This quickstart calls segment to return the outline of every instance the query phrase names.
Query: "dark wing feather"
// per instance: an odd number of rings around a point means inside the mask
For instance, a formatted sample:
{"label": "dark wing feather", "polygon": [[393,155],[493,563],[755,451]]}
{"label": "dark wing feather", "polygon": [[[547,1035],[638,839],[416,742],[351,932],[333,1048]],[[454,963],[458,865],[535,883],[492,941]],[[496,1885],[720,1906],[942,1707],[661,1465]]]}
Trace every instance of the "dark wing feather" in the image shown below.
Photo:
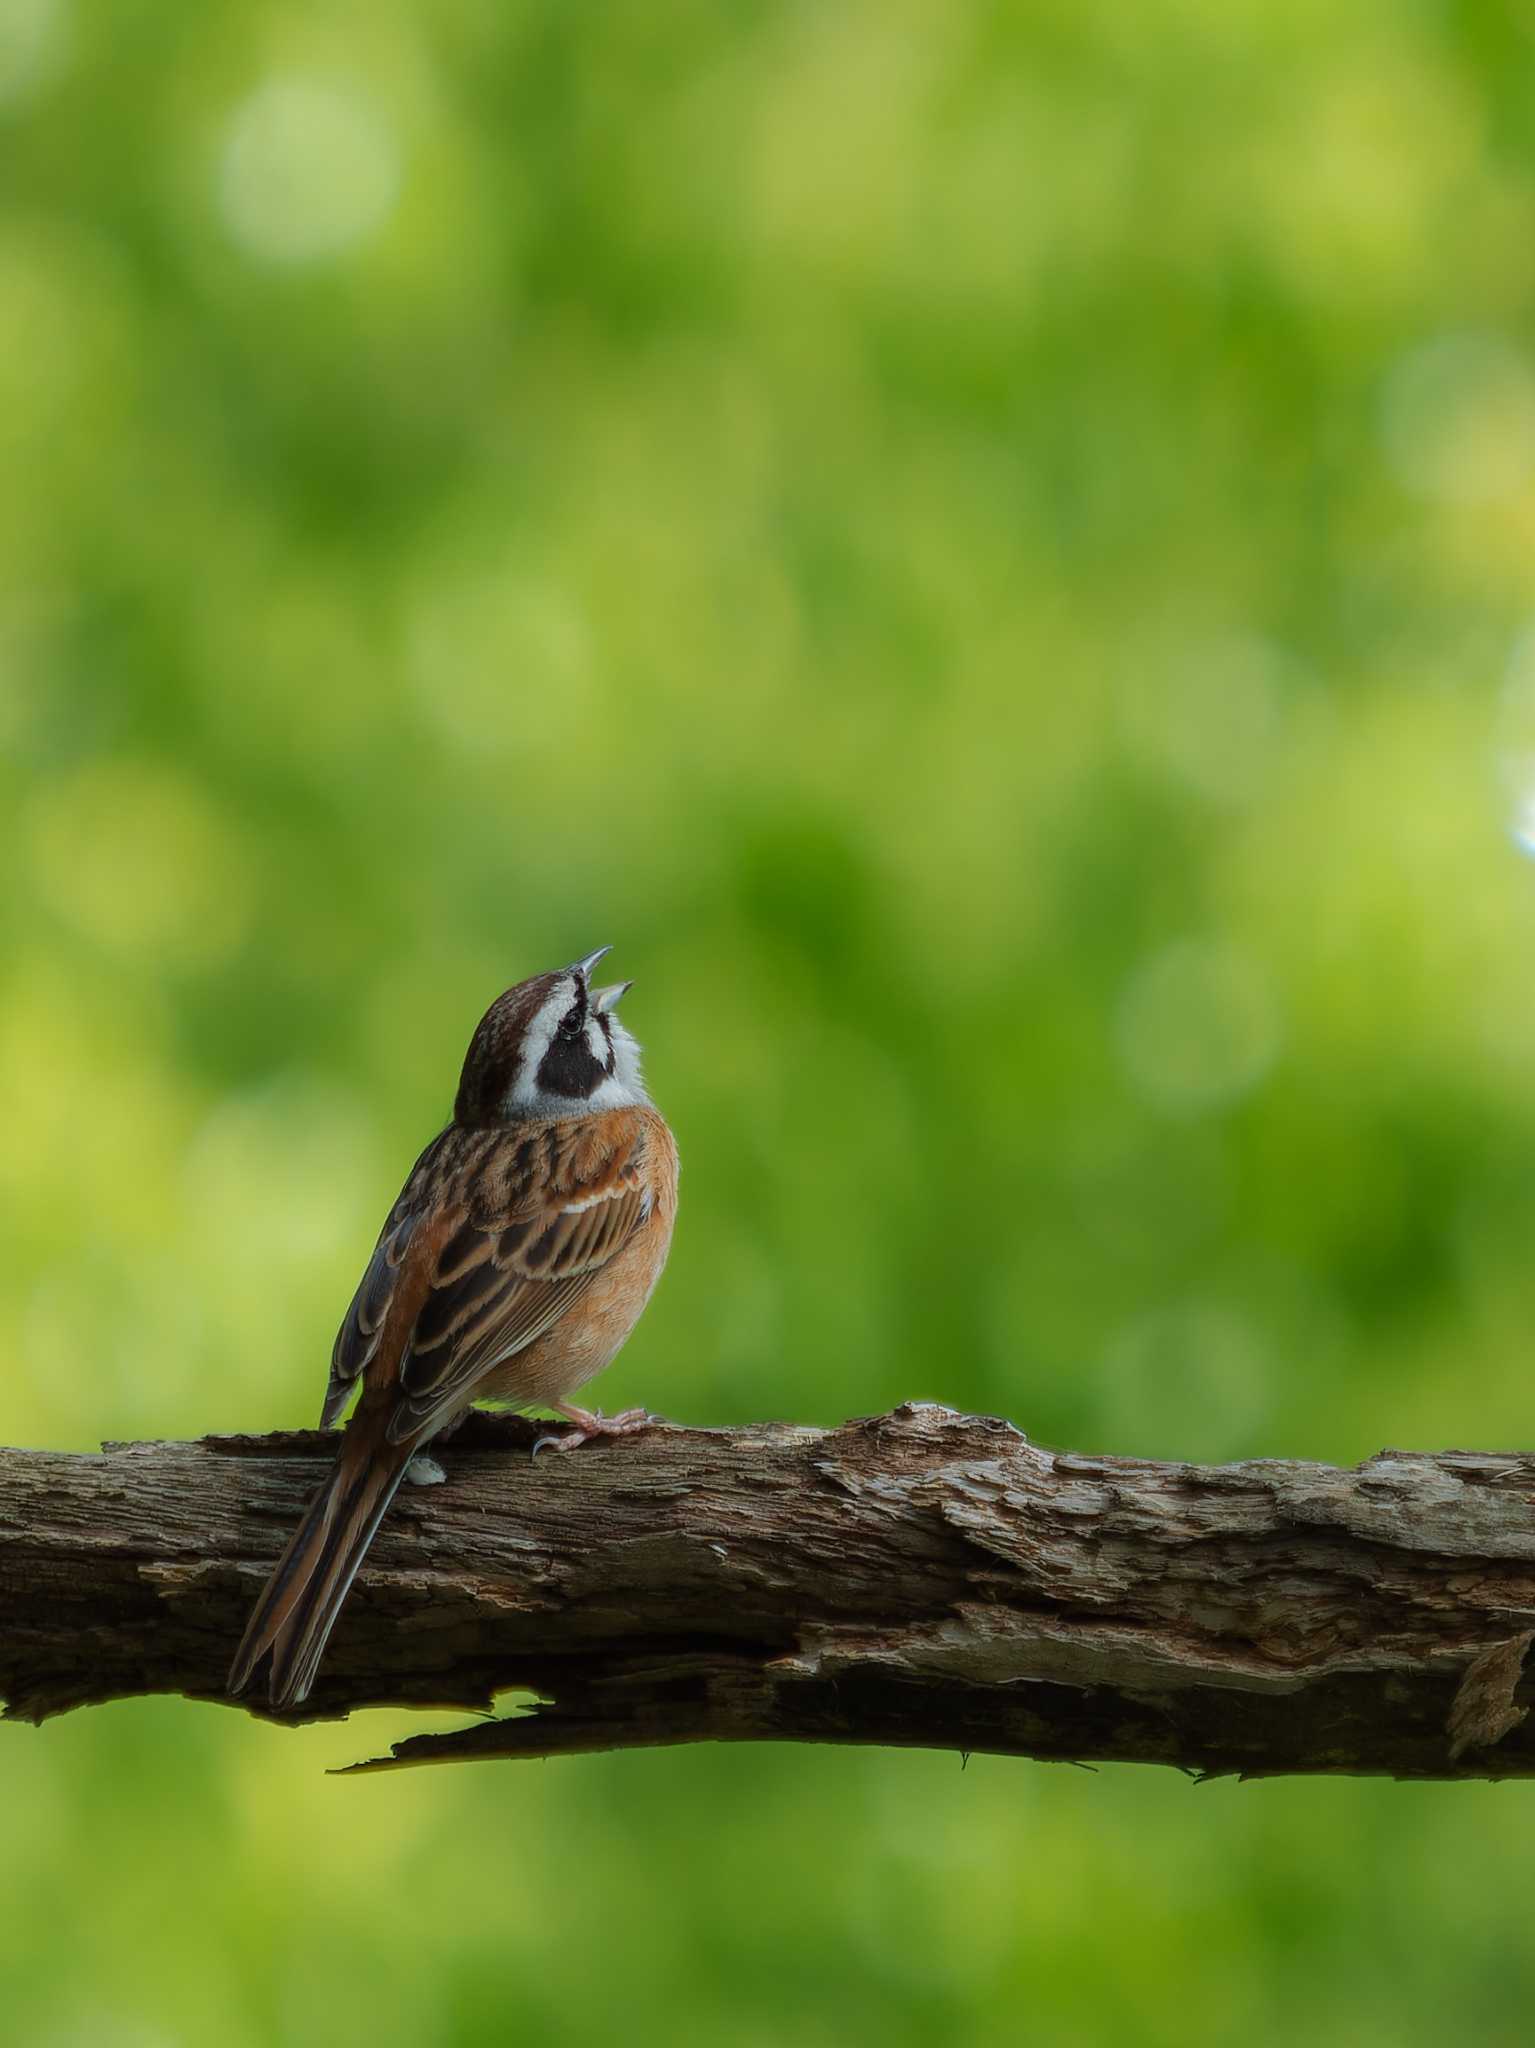
{"label": "dark wing feather", "polygon": [[646,1134],[640,1119],[617,1118],[550,1125],[539,1142],[503,1138],[501,1159],[486,1162],[470,1210],[441,1246],[399,1366],[399,1398],[387,1432],[395,1443],[428,1429],[445,1413],[468,1404],[473,1384],[509,1356],[533,1343],[566,1313],[649,1215],[653,1200],[644,1174]]}
{"label": "dark wing feather", "polygon": [[378,1348],[416,1226],[430,1209],[440,1167],[454,1133],[443,1131],[421,1155],[384,1224],[378,1241],[335,1340],[320,1426],[327,1429],[338,1419]]}

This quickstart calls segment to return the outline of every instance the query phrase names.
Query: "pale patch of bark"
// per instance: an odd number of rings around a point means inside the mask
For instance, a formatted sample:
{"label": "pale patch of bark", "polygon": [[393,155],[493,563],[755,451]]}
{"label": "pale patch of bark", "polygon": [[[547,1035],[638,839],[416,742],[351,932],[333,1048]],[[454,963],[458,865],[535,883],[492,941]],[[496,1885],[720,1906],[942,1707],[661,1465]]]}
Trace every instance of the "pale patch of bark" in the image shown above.
{"label": "pale patch of bark", "polygon": [[1457,1760],[1469,1749],[1491,1748],[1524,1720],[1529,1708],[1515,1705],[1515,1698],[1523,1673],[1524,1662],[1535,1633],[1526,1631],[1504,1642],[1493,1644],[1472,1659],[1457,1690],[1448,1721],[1452,1760]]}

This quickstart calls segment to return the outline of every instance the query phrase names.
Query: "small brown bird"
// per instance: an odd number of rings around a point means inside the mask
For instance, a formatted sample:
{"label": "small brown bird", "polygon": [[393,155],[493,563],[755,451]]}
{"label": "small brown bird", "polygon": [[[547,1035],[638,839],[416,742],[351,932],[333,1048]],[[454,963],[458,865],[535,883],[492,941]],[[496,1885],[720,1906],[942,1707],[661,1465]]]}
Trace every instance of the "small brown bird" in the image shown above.
{"label": "small brown bird", "polygon": [[560,971],[539,975],[503,993],[483,1017],[468,1048],[450,1125],[423,1152],[388,1217],[335,1343],[321,1423],[331,1427],[359,1386],[361,1393],[330,1472],[257,1603],[229,1673],[229,1692],[245,1691],[265,1657],[272,1705],[290,1707],[306,1698],[348,1590],[407,1467],[427,1442],[480,1400],[552,1408],[575,1427],[537,1442],[567,1450],[598,1435],[626,1433],[652,1419],[641,1409],[605,1418],[569,1404],[567,1397],[609,1363],[627,1338],[657,1283],[667,1255],[675,1216],[678,1163],[673,1136],[644,1091],[638,1045],[613,1012],[631,983],[593,989],[589,979],[606,946]]}

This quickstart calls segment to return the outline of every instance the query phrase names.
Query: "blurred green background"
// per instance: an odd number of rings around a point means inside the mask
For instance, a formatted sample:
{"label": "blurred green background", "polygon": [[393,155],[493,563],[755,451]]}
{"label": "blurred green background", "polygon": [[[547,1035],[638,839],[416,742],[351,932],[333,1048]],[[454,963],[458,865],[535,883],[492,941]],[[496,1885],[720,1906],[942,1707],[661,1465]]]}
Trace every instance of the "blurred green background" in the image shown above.
{"label": "blurred green background", "polygon": [[[309,1423],[338,1317],[405,1168],[446,1113],[469,1028],[503,984],[607,941],[685,1159],[682,1220],[667,1282],[599,1398],[702,1421],[841,1418],[919,1396],[1007,1414],[1047,1443],[1204,1459],[1530,1442],[1535,1271],[1535,293],[1535,16],[1513,5],[1235,4],[567,6],[460,0],[217,9],[0,0],[0,1357],[0,1436],[40,1446]],[[694,1751],[341,1782],[321,1774],[405,1731],[397,1714],[288,1734],[229,1712],[155,1699],[0,1735],[0,1955],[9,2032],[43,2048],[568,2042],[1088,2044],[1523,2042],[1532,1998],[1533,1789],[1306,1782],[1195,1788],[1174,1775],[882,1753]]]}

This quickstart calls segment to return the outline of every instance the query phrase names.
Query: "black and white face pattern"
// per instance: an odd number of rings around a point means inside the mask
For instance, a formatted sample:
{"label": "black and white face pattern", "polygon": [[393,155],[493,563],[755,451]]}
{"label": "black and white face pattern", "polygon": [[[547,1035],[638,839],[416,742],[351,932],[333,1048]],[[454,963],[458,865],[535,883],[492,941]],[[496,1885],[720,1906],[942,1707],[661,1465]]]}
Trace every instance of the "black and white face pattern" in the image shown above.
{"label": "black and white face pattern", "polygon": [[592,990],[587,979],[594,956],[556,977],[551,988],[529,1020],[522,1039],[515,1075],[503,1103],[507,1117],[562,1116],[646,1102],[638,1044],[612,1011],[628,984]]}
{"label": "black and white face pattern", "polygon": [[454,1108],[454,1121],[468,1129],[537,1117],[561,1117],[649,1102],[640,1071],[640,1047],[613,1012],[630,983],[593,988],[590,974],[608,948],[602,948],[566,969],[535,976],[504,992],[481,1018],[467,1051]]}

